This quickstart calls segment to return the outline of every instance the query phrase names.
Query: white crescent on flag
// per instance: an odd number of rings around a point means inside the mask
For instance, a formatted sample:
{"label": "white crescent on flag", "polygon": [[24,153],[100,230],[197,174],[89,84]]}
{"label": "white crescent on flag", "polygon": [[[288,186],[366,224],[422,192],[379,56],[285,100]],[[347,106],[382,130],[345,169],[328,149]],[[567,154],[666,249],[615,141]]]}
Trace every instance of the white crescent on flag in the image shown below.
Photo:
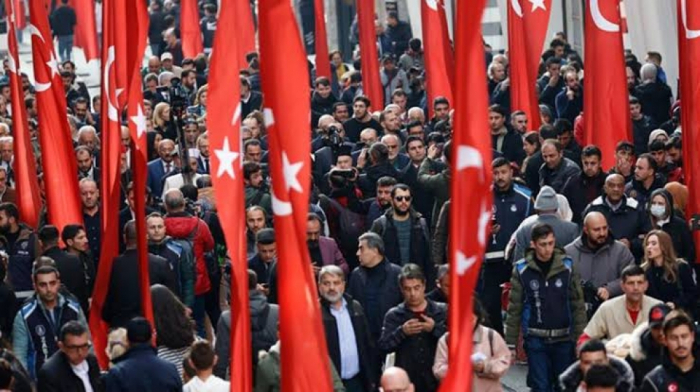
{"label": "white crescent on flag", "polygon": [[590,10],[592,18],[595,24],[600,30],[608,32],[619,32],[621,27],[617,24],[611,22],[602,15],[599,4],[599,0],[590,0]]}
{"label": "white crescent on flag", "polygon": [[687,39],[695,39],[700,37],[700,30],[693,30],[688,27],[687,6],[687,0],[681,0],[681,14],[683,25],[685,29],[685,34]]}
{"label": "white crescent on flag", "polygon": [[523,12],[521,7],[520,0],[510,0],[510,2],[511,6],[516,14],[521,18],[523,17]]}

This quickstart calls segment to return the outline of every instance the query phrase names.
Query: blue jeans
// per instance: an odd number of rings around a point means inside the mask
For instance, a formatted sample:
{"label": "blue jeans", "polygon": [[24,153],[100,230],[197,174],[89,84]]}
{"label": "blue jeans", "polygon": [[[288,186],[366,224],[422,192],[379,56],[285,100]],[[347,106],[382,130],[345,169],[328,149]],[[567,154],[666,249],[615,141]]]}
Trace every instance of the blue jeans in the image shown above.
{"label": "blue jeans", "polygon": [[72,50],[74,43],[74,35],[67,35],[65,36],[58,36],[58,44],[59,56],[62,62],[66,61],[71,60],[71,56]]}
{"label": "blue jeans", "polygon": [[558,377],[575,361],[574,343],[570,341],[556,342],[550,342],[545,339],[536,337],[529,336],[525,338],[524,347],[527,355],[529,370],[527,378],[527,385],[531,388],[531,392],[551,392],[558,391]]}

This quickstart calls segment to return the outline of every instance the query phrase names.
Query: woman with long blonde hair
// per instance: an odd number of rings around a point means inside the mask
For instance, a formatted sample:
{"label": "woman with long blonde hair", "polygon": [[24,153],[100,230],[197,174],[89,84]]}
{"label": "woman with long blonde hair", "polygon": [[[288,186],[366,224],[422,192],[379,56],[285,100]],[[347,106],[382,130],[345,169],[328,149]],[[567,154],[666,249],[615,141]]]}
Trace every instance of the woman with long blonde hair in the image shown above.
{"label": "woman with long blonde hair", "polygon": [[697,297],[697,288],[694,278],[693,270],[688,263],[681,259],[677,259],[671,238],[667,233],[661,230],[652,230],[645,236],[643,244],[644,250],[644,256],[642,266],[645,272],[648,283],[647,295],[662,301],[673,308],[682,308],[690,312],[695,311],[695,301]]}
{"label": "woman with long blonde hair", "polygon": [[175,141],[177,138],[177,132],[175,129],[171,120],[171,105],[165,102],[160,102],[154,107],[152,121],[154,126],[154,130],[160,134],[164,138]]}

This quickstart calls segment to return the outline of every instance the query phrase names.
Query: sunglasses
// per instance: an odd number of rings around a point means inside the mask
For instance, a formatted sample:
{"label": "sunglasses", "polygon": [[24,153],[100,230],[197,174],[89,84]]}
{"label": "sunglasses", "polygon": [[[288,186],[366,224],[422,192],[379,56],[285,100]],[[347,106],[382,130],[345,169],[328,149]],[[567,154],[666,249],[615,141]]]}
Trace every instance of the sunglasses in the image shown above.
{"label": "sunglasses", "polygon": [[409,202],[413,199],[412,198],[411,196],[398,196],[393,199],[397,201],[397,202],[401,202],[404,201]]}

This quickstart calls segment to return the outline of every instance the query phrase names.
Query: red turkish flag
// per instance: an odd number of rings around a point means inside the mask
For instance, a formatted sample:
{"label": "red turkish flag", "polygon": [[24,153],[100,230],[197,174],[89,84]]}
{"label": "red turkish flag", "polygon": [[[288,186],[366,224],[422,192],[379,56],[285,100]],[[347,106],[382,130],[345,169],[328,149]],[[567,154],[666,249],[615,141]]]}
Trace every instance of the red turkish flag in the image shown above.
{"label": "red turkish flag", "polygon": [[236,11],[235,14],[236,19],[235,26],[236,36],[238,39],[238,59],[239,69],[243,69],[248,68],[249,64],[247,63],[245,58],[247,53],[256,51],[255,26],[253,20],[253,11],[251,8],[250,0],[227,0],[233,3]]}
{"label": "red turkish flag", "polygon": [[83,49],[86,60],[88,61],[99,58],[99,52],[98,50],[94,0],[70,0],[69,5],[75,9],[77,23],[75,27],[75,46]]}
{"label": "red turkish flag", "polygon": [[362,85],[364,95],[369,98],[373,109],[380,110],[384,108],[384,97],[383,90],[379,73],[379,62],[377,50],[377,39],[375,27],[375,21],[374,0],[357,0],[356,4],[358,21],[361,56],[361,63]]}
{"label": "red turkish flag", "polygon": [[424,45],[424,53],[427,82],[428,109],[430,118],[432,116],[434,99],[441,96],[447,98],[449,102],[453,104],[452,84],[454,80],[454,58],[447,28],[446,14],[444,10],[444,3],[440,0],[421,0],[421,17]]}
{"label": "red turkish flag", "polygon": [[200,20],[197,0],[181,0],[180,32],[182,49],[185,58],[193,58],[203,52],[203,47],[201,31],[199,22]]}
{"label": "red turkish flag", "polygon": [[456,86],[465,86],[455,90],[455,119],[453,139],[451,143],[452,169],[450,220],[450,270],[451,276],[449,328],[450,332],[449,349],[450,367],[446,378],[443,382],[440,391],[472,391],[472,343],[473,321],[472,305],[474,292],[482,260],[486,247],[487,232],[492,210],[491,177],[491,140],[483,137],[483,130],[488,127],[487,116],[488,105],[485,68],[483,62],[484,52],[481,34],[481,20],[486,0],[459,0],[457,4],[458,20],[456,31],[456,69],[465,70],[456,74]]}
{"label": "red turkish flag", "polygon": [[269,136],[270,172],[273,181],[271,193],[278,250],[278,268],[281,348],[282,390],[288,392],[331,391],[331,382],[328,367],[329,360],[321,320],[319,303],[306,242],[306,228],[309,203],[310,169],[310,144],[307,138],[299,135],[306,135],[310,126],[310,102],[308,98],[309,83],[307,62],[294,15],[289,0],[267,0],[259,3],[260,13],[261,78],[266,105],[264,112]]}
{"label": "red turkish flag", "polygon": [[618,0],[587,0],[585,20],[585,49],[587,58],[604,59],[606,61],[595,61],[587,63],[584,85],[584,105],[585,111],[584,136],[585,144],[593,144],[601,148],[603,169],[607,171],[614,165],[615,147],[620,140],[631,140],[631,119],[629,115],[629,94],[626,83],[626,71],[622,33],[620,29],[621,19]]}
{"label": "red turkish flag", "polygon": [[331,79],[331,71],[329,53],[325,23],[324,0],[314,0],[315,41],[315,54],[316,76],[319,77],[326,77]]}
{"label": "red turkish flag", "polygon": [[48,221],[62,231],[66,224],[83,223],[83,217],[77,179],[77,167],[72,142],[71,133],[67,120],[65,92],[58,68],[58,61],[55,55],[44,0],[30,0],[30,24],[28,28],[31,34],[33,63],[39,123],[39,138],[42,154],[42,160],[48,217]]}
{"label": "red turkish flag", "polygon": [[234,3],[224,2],[220,11],[209,70],[209,79],[207,125],[209,131],[210,151],[214,151],[211,174],[216,195],[226,195],[226,203],[218,203],[218,209],[231,259],[232,270],[231,285],[230,372],[231,391],[249,392],[253,383],[252,374],[250,335],[250,320],[245,229],[245,202],[242,163],[240,126],[241,122],[241,102],[236,100],[236,105],[231,104],[231,97],[238,97],[240,93],[239,73],[237,69],[230,65],[236,63],[238,41],[236,34],[236,11]]}
{"label": "red turkish flag", "polygon": [[508,33],[510,68],[509,72],[511,93],[511,105],[512,111],[521,110],[525,112],[529,121],[530,129],[539,129],[540,123],[539,104],[535,88],[539,65],[549,22],[551,7],[551,0],[542,0],[531,2],[527,2],[520,0],[510,0],[508,4]]}
{"label": "red turkish flag", "polygon": [[[17,29],[23,29],[27,26],[26,9],[25,2],[22,0],[11,0],[13,5],[6,4],[7,10],[10,10],[12,6],[12,12],[14,16],[14,24]],[[9,17],[9,11],[8,14]]]}
{"label": "red turkish flag", "polygon": [[21,221],[33,228],[37,229],[42,203],[37,177],[36,163],[30,137],[26,109],[24,102],[24,94],[19,74],[19,60],[15,26],[15,12],[13,8],[14,2],[10,0],[6,0],[5,3],[8,16],[8,73],[11,90],[11,106],[13,117],[13,152],[14,156],[13,167],[16,192],[19,196],[16,202]]}
{"label": "red turkish flag", "polygon": [[[700,107],[700,76],[697,71],[700,61],[700,9],[700,5],[697,1],[677,0],[679,13],[678,17],[680,80],[680,94],[682,105],[681,125],[683,132],[683,167],[686,184],[689,190],[689,197],[686,212],[686,217],[698,219],[696,215],[700,214],[700,160],[695,156],[695,152],[700,151],[700,114],[696,108]],[[697,254],[696,263],[700,263],[700,231],[694,230],[693,234]]]}

